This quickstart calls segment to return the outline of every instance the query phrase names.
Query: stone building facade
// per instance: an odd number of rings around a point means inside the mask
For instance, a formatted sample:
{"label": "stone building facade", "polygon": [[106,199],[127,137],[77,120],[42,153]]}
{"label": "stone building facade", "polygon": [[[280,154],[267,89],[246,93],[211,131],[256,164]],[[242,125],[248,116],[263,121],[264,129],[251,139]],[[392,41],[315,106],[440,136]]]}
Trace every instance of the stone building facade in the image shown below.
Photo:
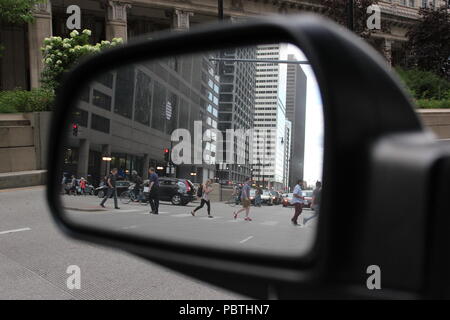
{"label": "stone building facade", "polygon": [[[194,25],[217,21],[217,0],[72,0],[69,5],[78,5],[81,9],[81,28],[90,28],[93,32],[95,41],[117,37],[130,38],[143,34],[165,29],[184,30]],[[0,62],[0,89],[11,89],[19,87],[28,89],[39,86],[39,77],[42,70],[42,58],[40,48],[44,38],[53,35],[67,35],[66,20],[70,16],[66,12],[69,2],[62,0],[47,0],[35,7],[35,21],[27,25],[18,26],[8,25],[1,25],[0,40],[6,48],[4,55]],[[377,43],[389,62],[396,58],[396,52],[406,40],[407,28],[418,19],[418,9],[425,5],[437,6],[445,3],[445,0],[388,0],[379,2],[382,14],[381,20],[387,27],[385,32],[374,32],[372,36],[377,39]],[[258,15],[281,14],[297,14],[301,12],[314,12],[319,13],[323,10],[318,0],[224,0],[224,15],[226,19],[243,19]]]}

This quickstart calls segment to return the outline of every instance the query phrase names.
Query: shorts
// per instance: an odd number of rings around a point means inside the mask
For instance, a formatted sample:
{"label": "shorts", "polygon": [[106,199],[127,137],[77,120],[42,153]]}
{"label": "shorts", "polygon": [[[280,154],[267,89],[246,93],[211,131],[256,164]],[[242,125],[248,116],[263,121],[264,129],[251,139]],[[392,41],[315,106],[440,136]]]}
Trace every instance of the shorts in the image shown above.
{"label": "shorts", "polygon": [[251,201],[248,199],[244,199],[243,201],[242,199],[242,204],[243,208],[249,208],[251,204]]}

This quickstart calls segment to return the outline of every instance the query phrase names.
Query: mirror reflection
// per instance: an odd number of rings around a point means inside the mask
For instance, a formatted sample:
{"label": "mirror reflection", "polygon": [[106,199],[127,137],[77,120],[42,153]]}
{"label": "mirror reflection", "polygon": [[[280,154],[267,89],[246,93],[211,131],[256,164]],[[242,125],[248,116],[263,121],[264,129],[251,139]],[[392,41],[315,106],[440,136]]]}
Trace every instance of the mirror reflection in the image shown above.
{"label": "mirror reflection", "polygon": [[229,49],[190,55],[168,57],[155,61],[147,61],[121,67],[100,75],[91,83],[85,86],[70,120],[64,152],[64,162],[61,174],[61,196],[65,212],[73,221],[125,233],[226,248],[292,255],[304,254],[312,246],[319,215],[322,180],[323,148],[323,112],[319,89],[307,59],[297,47],[283,43]]}

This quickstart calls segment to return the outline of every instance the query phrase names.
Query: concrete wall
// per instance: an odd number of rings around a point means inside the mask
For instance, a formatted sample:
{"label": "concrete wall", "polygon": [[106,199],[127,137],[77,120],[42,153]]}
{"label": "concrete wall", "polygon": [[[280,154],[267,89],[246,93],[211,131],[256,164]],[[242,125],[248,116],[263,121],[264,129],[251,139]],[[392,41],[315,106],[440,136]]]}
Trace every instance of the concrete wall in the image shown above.
{"label": "concrete wall", "polygon": [[44,170],[34,170],[32,171],[27,171],[4,173],[0,173],[0,189],[4,189],[26,187],[31,186],[42,185],[46,184],[46,178],[47,172]]}
{"label": "concrete wall", "polygon": [[419,109],[418,113],[424,125],[432,130],[436,135],[438,139],[450,139],[450,109]]}
{"label": "concrete wall", "polygon": [[48,142],[51,119],[52,112],[34,112],[32,113],[25,113],[23,117],[30,121],[31,126],[33,127],[34,133],[34,144],[36,152],[36,169],[46,169],[47,158],[48,150]]}

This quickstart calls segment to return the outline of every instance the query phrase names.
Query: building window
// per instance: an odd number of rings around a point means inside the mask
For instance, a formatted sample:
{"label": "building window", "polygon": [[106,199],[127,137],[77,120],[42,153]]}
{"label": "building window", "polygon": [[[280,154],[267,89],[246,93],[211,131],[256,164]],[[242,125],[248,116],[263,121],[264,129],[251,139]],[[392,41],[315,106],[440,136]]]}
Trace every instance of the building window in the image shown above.
{"label": "building window", "polygon": [[110,73],[102,73],[98,78],[97,76],[96,81],[107,87],[112,89],[113,87],[113,75]]}
{"label": "building window", "polygon": [[164,128],[166,109],[166,105],[167,101],[166,96],[166,91],[165,87],[158,82],[154,80],[154,95],[152,109],[152,127],[160,131],[164,132]]}
{"label": "building window", "polygon": [[87,127],[88,125],[88,112],[84,110],[80,109],[77,108],[73,113],[72,118],[73,119],[72,122],[84,127]]}
{"label": "building window", "polygon": [[118,69],[117,73],[115,89],[115,101],[114,112],[120,115],[130,119],[132,118],[132,108],[135,84],[134,83],[135,70],[134,67],[127,67],[127,68]]}
{"label": "building window", "polygon": [[109,134],[110,130],[110,120],[106,118],[93,113],[92,112],[91,123],[91,127],[94,131],[95,130]]}
{"label": "building window", "polygon": [[148,126],[150,125],[150,114],[152,94],[151,89],[151,78],[147,75],[141,71],[137,71],[136,86],[135,109],[135,113],[134,117],[135,121]]}
{"label": "building window", "polygon": [[170,93],[166,104],[166,133],[171,135],[173,131],[177,129],[178,125],[177,126],[178,114],[178,97],[175,93]]}
{"label": "building window", "polygon": [[92,103],[96,106],[109,111],[111,110],[111,97],[99,91],[94,89],[93,92],[93,99]]}

